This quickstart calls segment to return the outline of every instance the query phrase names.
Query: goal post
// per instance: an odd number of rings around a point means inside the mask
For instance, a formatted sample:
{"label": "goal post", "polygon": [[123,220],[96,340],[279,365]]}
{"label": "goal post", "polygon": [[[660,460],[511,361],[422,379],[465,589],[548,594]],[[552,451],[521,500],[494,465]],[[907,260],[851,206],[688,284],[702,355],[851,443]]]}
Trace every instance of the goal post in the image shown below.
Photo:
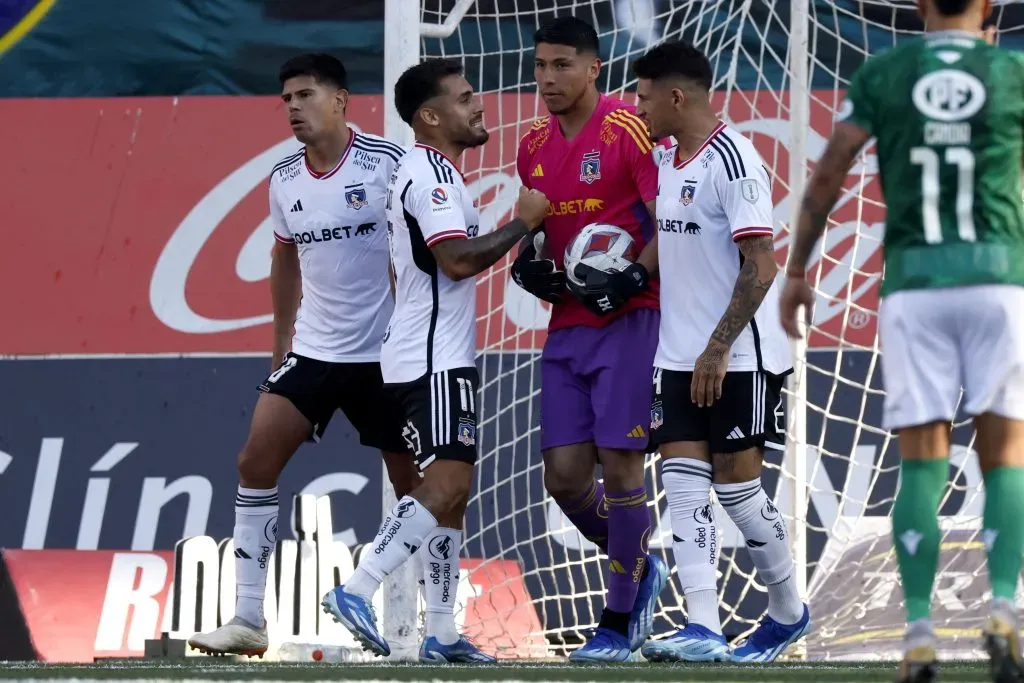
{"label": "goal post", "polygon": [[[787,478],[791,477],[789,515],[791,525],[789,529],[795,566],[798,591],[802,598],[807,599],[808,557],[805,527],[807,506],[807,442],[806,438],[807,380],[806,362],[808,347],[806,335],[792,343],[792,351],[794,371],[788,383],[787,406],[788,421],[786,450],[783,471]],[[788,175],[789,195],[792,200],[789,212],[789,233],[794,234],[800,212],[800,202],[796,200],[803,195],[807,170],[806,133],[810,128],[809,41],[809,0],[790,0],[790,28],[788,56],[789,91],[789,156]],[[784,275],[782,271],[775,286],[781,286]]]}
{"label": "goal post", "polygon": [[[420,11],[419,0],[385,0],[384,67],[384,134],[387,139],[404,147],[410,147],[414,143],[412,130],[399,116],[394,103],[394,85],[402,72],[419,62],[419,48],[421,37],[419,22]],[[418,586],[421,570],[418,558],[413,558],[385,579],[382,589],[383,610],[381,616],[382,634],[391,647],[390,661],[415,661],[419,644],[418,631],[419,622]],[[386,466],[382,463],[383,472],[382,519],[394,508],[397,498],[389,479]]]}

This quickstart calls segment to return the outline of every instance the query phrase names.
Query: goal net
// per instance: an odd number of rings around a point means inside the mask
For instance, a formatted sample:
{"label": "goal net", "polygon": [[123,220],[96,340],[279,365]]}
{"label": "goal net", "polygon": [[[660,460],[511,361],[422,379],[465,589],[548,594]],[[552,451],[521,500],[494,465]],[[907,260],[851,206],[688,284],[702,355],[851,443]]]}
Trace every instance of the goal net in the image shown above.
{"label": "goal net", "polygon": [[[423,0],[419,19],[424,27],[420,55],[456,57],[464,62],[469,80],[484,94],[491,141],[463,159],[468,185],[479,196],[482,232],[503,222],[513,207],[518,187],[515,166],[516,144],[537,117],[547,114],[533,86],[532,33],[543,21],[569,13],[597,26],[604,63],[598,87],[632,101],[631,61],[661,39],[686,39],[706,51],[714,70],[714,101],[724,119],[752,138],[773,174],[778,259],[784,263],[790,241],[789,227],[806,173],[823,149],[850,76],[864,58],[922,31],[912,2],[857,1],[671,0]],[[876,326],[884,213],[875,158],[870,147],[852,168],[811,272],[818,298],[808,344],[796,348],[797,371],[789,383],[789,448],[783,457],[768,456],[763,480],[789,525],[801,581],[811,605],[814,630],[803,651],[809,658],[864,658],[870,654],[893,657],[899,649],[904,615],[888,518],[899,479],[896,442],[881,426],[882,392]],[[549,308],[510,283],[508,258],[478,279],[479,365],[481,371],[480,452],[473,498],[467,512],[464,552],[468,557],[519,561],[527,594],[511,601],[534,614],[527,637],[488,627],[470,635],[501,656],[538,657],[563,655],[584,641],[585,631],[596,626],[604,596],[606,564],[595,548],[575,531],[544,491],[539,443],[539,360]],[[941,509],[944,532],[935,622],[950,654],[972,656],[987,584],[979,526],[982,504],[980,471],[970,449],[972,433],[963,422],[955,429],[949,488]],[[755,576],[741,537],[721,507],[717,507],[720,605],[727,637],[747,633],[766,608],[767,593]],[[654,455],[647,458],[653,552],[662,553],[671,567],[671,527]],[[662,596],[655,633],[672,632],[684,623],[683,599],[674,575]],[[502,574],[476,590],[470,604],[510,605],[511,579]],[[1022,8],[998,4],[994,17],[1004,44],[1021,40]]]}

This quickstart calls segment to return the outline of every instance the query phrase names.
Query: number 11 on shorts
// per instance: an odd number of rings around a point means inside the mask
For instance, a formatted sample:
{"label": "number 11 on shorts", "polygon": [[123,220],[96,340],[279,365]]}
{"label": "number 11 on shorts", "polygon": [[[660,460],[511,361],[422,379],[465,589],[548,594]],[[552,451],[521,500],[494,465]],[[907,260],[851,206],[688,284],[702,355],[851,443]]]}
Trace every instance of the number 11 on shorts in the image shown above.
{"label": "number 11 on shorts", "polygon": [[472,382],[466,378],[456,378],[459,385],[460,407],[462,412],[475,412],[474,391]]}

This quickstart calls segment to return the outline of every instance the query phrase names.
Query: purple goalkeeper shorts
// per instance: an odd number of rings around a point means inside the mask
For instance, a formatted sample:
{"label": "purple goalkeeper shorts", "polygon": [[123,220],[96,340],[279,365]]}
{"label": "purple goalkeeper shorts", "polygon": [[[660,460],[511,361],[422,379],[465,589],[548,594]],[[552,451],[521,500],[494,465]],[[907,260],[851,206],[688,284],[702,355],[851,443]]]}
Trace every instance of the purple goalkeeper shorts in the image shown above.
{"label": "purple goalkeeper shorts", "polygon": [[648,447],[653,360],[658,344],[660,313],[652,309],[636,309],[602,328],[578,326],[556,330],[548,336],[541,359],[541,450],[570,444],[592,442],[599,447],[643,451]]}

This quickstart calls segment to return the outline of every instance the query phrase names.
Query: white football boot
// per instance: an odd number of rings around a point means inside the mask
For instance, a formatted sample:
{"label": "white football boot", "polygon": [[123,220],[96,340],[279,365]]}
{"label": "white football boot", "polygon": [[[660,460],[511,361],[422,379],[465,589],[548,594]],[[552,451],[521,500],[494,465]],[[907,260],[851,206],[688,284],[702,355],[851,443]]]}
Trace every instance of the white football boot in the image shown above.
{"label": "white football boot", "polygon": [[235,617],[222,626],[208,633],[198,633],[188,640],[188,644],[194,649],[208,655],[222,655],[227,654],[263,657],[268,648],[269,643],[266,628],[258,628],[239,618]]}

